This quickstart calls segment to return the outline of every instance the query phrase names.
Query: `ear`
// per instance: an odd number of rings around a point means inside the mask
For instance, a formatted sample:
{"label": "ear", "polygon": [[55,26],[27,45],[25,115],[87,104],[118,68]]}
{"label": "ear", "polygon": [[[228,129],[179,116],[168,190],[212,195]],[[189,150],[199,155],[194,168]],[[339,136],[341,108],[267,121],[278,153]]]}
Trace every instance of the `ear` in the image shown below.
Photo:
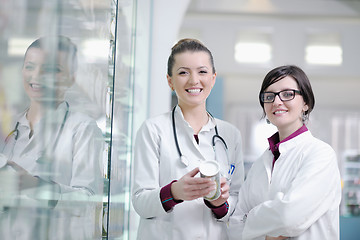
{"label": "ear", "polygon": [[167,73],[167,78],[168,84],[172,91],[174,91],[173,82],[172,84],[172,79]]}
{"label": "ear", "polygon": [[212,81],[211,88],[213,88],[215,84],[216,80],[217,73],[215,72],[212,77]]}
{"label": "ear", "polygon": [[307,104],[305,104],[303,108],[304,113],[305,112],[308,111],[309,108]]}

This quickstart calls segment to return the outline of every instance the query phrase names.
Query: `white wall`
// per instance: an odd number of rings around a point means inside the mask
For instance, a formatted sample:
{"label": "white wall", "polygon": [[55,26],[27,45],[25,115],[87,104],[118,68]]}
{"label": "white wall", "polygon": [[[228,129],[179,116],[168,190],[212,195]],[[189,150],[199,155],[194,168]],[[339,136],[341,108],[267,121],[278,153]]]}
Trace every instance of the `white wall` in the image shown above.
{"label": "white wall", "polygon": [[[176,41],[182,20],[190,0],[184,0],[180,1],[172,0],[137,0],[137,16],[135,56],[135,64],[134,99],[133,132],[133,142],[134,142],[137,130],[145,119],[165,112],[170,110],[171,102],[171,91],[167,84],[166,74],[167,72],[167,61],[171,48]],[[139,217],[136,213],[131,204],[130,205],[129,230],[128,235],[128,239],[136,239],[139,221]]]}
{"label": "white wall", "polygon": [[[151,33],[152,34],[151,41],[150,80],[149,92],[150,100],[148,106],[150,110],[149,115],[150,117],[169,111],[171,106],[171,92],[166,80],[167,66],[167,60],[171,52],[171,48],[177,40],[177,36],[190,0],[183,0],[179,1],[175,0],[153,0],[153,11]],[[140,4],[145,0],[139,0]]]}

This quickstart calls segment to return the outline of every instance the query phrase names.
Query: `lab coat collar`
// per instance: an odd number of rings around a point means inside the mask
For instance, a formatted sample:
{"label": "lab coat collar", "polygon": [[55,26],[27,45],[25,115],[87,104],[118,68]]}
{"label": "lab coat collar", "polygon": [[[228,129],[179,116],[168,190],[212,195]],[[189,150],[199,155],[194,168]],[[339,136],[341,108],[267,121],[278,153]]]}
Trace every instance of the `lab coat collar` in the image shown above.
{"label": "lab coat collar", "polygon": [[68,105],[66,102],[62,102],[56,109],[51,109],[53,108],[48,109],[45,114],[45,118],[53,124],[62,124],[64,117],[68,110],[69,112]]}
{"label": "lab coat collar", "polygon": [[181,127],[186,129],[188,128],[192,128],[191,127],[188,123],[184,118],[181,108],[177,105],[176,104],[175,111],[175,118],[176,126],[178,127],[182,126]]}
{"label": "lab coat collar", "polygon": [[[62,102],[58,107],[57,109],[51,109],[47,110],[44,117],[40,119],[40,120],[34,127],[34,132],[36,133],[40,127],[44,124],[45,118],[49,121],[54,125],[62,124],[62,121],[67,111],[69,110],[67,106],[66,102]],[[22,132],[30,131],[30,124],[26,116],[29,109],[26,109],[26,110],[18,115],[19,121],[18,119],[19,125],[19,131]]]}
{"label": "lab coat collar", "polygon": [[[314,138],[309,130],[300,134],[293,138],[292,138],[285,142],[279,145],[279,149],[280,155],[277,161],[282,161],[282,158],[286,156],[287,152],[291,151],[291,150],[305,142],[311,140],[309,139]],[[271,182],[272,170],[273,155],[272,151],[268,148],[268,150],[264,153],[266,157],[263,158],[263,163],[265,167],[267,174],[269,183]]]}
{"label": "lab coat collar", "polygon": [[23,112],[23,114],[22,112],[20,117],[19,120],[19,126],[26,127],[26,128],[30,128],[29,122],[26,117],[27,110]]}
{"label": "lab coat collar", "polygon": [[309,141],[310,138],[312,138],[312,135],[310,131],[308,130],[299,135],[279,145],[279,148],[280,156],[290,150],[299,145],[305,141]]}
{"label": "lab coat collar", "polygon": [[[38,125],[41,125],[45,118],[46,118],[53,121],[51,122],[59,122],[59,119],[63,119],[67,111],[69,111],[68,106],[66,103],[67,102],[63,102],[55,109],[51,109],[47,110],[44,117],[40,119],[40,121],[36,124],[35,128],[37,128]],[[19,121],[19,125],[25,126],[29,128],[30,128],[29,122],[27,118],[26,117],[28,110],[27,108],[25,111],[20,114]],[[62,123],[61,121],[60,124]]]}
{"label": "lab coat collar", "polygon": [[[178,105],[175,108],[175,112],[176,124],[180,124],[177,122],[181,122],[182,123],[184,127],[191,129],[191,130],[193,134],[193,130],[189,123],[185,120],[181,109]],[[208,123],[204,125],[200,131],[200,132],[207,131],[211,131],[214,127],[215,129],[216,123],[214,116],[213,118],[208,112],[209,118]]]}
{"label": "lab coat collar", "polygon": [[296,137],[306,131],[308,131],[308,130],[305,124],[302,127],[297,130],[281,141],[279,139],[279,132],[277,132],[271,136],[268,140],[270,148],[270,149],[275,157],[275,159],[277,159],[280,153],[279,150],[278,151],[280,145]]}
{"label": "lab coat collar", "polygon": [[216,124],[215,118],[213,117],[208,113],[209,119],[206,125],[203,126],[200,132],[205,131],[210,131],[215,128]]}
{"label": "lab coat collar", "polygon": [[[34,143],[35,145],[34,138],[38,142],[41,144],[37,143],[45,149],[52,145],[57,137],[60,133],[61,126],[64,122],[65,114],[69,111],[67,102],[63,102],[55,109],[50,109],[46,112],[44,117],[34,126],[34,134],[29,144],[25,149],[31,148]],[[27,109],[23,114],[23,115],[20,119],[20,125],[24,127],[30,131],[29,122],[26,117]]]}

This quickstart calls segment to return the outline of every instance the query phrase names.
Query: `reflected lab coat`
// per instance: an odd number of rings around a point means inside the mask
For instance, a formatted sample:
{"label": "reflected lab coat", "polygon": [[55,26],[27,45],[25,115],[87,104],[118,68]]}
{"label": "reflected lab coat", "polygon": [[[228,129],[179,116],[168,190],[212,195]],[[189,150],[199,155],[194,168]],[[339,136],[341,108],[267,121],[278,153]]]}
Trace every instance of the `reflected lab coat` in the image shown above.
{"label": "reflected lab coat", "polygon": [[[57,182],[59,189],[55,188],[51,189],[41,187],[23,191],[13,199],[14,206],[10,206],[9,210],[0,213],[0,239],[93,239],[96,226],[99,222],[95,217],[95,207],[99,207],[97,203],[102,200],[94,198],[101,196],[103,183],[102,165],[103,143],[102,133],[94,120],[83,114],[69,111],[61,135],[59,131],[67,109],[64,102],[56,110],[47,112],[47,114],[39,123],[34,126],[34,134],[29,140],[30,126],[25,113],[19,118],[19,137],[16,142],[13,135],[5,146],[3,152],[8,158],[22,167],[34,176],[38,176],[44,180]],[[55,207],[49,207],[48,198],[57,200]],[[46,150],[50,151],[50,158],[43,158]],[[58,144],[54,143],[58,138]],[[99,233],[102,228],[98,227]],[[52,237],[49,237],[46,232]]]}
{"label": "reflected lab coat", "polygon": [[275,163],[273,172],[271,172],[273,156],[271,150],[267,150],[253,165],[240,191],[239,200],[234,213],[230,220],[229,229],[230,239],[265,239],[265,235],[274,236],[288,236],[292,239],[303,240],[317,240],[321,239],[334,240],[339,240],[339,206],[341,198],[341,181],[335,153],[329,145],[315,138],[307,131],[286,142],[282,143],[279,148],[281,154]]}
{"label": "reflected lab coat", "polygon": [[[174,139],[171,116],[171,112],[148,120],[142,125],[137,134],[134,159],[134,183],[132,197],[134,208],[141,218],[138,230],[138,239],[145,240],[176,240],[193,239],[216,240],[227,239],[225,221],[234,208],[237,200],[238,192],[243,181],[244,172],[241,148],[241,137],[239,131],[229,123],[216,119],[211,119],[201,130],[199,134],[199,146],[193,138],[193,128],[185,121],[180,108],[177,105],[175,114],[176,128],[179,145],[183,155],[190,159],[187,167],[180,161]],[[216,158],[211,143],[212,138],[215,133],[215,128],[214,120],[218,127],[219,135],[224,138],[228,146],[230,159],[235,165],[235,170],[231,181],[228,214],[220,221],[216,220],[211,211],[204,203],[202,198],[191,201],[185,201],[177,205],[169,212],[164,211],[160,198],[160,189],[172,181],[181,177],[193,169],[199,166],[200,162]]]}

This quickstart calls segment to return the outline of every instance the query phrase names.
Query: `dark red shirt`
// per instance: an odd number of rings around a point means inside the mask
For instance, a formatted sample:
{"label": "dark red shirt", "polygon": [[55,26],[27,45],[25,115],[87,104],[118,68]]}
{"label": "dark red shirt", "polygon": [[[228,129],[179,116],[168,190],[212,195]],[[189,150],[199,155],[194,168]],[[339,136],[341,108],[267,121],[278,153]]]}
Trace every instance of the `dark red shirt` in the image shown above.
{"label": "dark red shirt", "polygon": [[[177,180],[175,180],[170,183],[162,188],[160,191],[160,197],[162,204],[163,207],[166,212],[170,211],[174,206],[178,204],[184,202],[181,200],[175,200],[172,195],[171,192],[171,184]],[[214,215],[217,219],[219,219],[223,217],[227,214],[229,206],[227,200],[225,203],[218,207],[212,206],[210,202],[206,200],[204,200],[205,205],[211,209]]]}
{"label": "dark red shirt", "polygon": [[305,124],[303,126],[287,137],[284,140],[280,141],[279,137],[279,133],[277,132],[269,138],[268,137],[269,146],[270,146],[269,148],[272,152],[274,156],[273,163],[272,167],[273,166],[274,168],[275,161],[279,158],[280,154],[279,149],[280,144],[285,142],[293,138],[294,138],[304,132],[308,131],[308,130]]}

